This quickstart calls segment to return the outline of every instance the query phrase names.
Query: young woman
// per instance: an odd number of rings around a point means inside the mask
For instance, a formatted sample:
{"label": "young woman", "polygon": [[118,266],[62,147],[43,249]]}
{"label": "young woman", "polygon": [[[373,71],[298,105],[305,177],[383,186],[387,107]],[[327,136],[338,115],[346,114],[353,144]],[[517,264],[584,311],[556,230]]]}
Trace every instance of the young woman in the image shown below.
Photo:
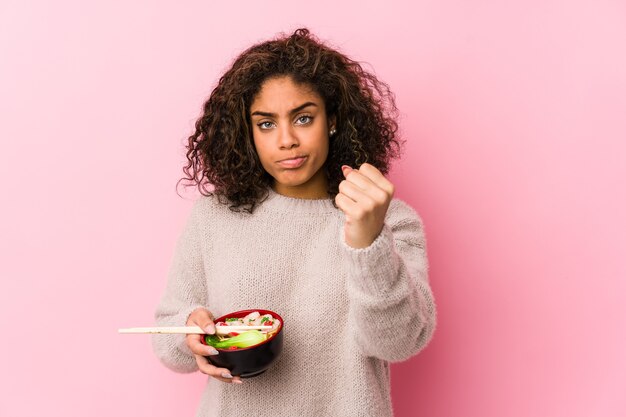
{"label": "young woman", "polygon": [[399,155],[395,102],[388,87],[350,58],[318,41],[305,27],[287,36],[257,44],[244,51],[219,81],[206,103],[188,144],[186,179],[198,187],[201,193],[178,240],[169,274],[167,287],[154,315],[158,326],[198,325],[213,335],[214,318],[233,311],[258,308],[276,311],[284,318],[286,330],[282,355],[264,374],[244,380],[210,364],[205,357],[218,352],[201,342],[201,335],[153,335],[154,352],[165,365],[176,372],[200,372],[209,375],[197,416],[392,416],[389,363],[403,361],[420,352],[431,339],[436,323],[436,309],[429,285],[425,235],[421,217],[406,203],[394,197],[394,186],[386,177],[390,159]]}

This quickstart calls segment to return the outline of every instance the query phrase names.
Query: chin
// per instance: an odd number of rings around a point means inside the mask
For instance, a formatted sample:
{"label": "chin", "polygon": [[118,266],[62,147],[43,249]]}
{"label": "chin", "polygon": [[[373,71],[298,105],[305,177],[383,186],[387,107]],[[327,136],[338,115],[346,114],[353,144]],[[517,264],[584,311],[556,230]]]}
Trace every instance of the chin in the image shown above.
{"label": "chin", "polygon": [[285,170],[283,171],[276,172],[276,175],[273,176],[275,180],[283,184],[288,185],[300,185],[310,181],[315,174],[304,170]]}
{"label": "chin", "polygon": [[289,180],[275,179],[275,181],[279,184],[283,186],[290,187],[296,187],[304,185],[309,182],[310,178],[305,178],[307,179],[297,180]]}

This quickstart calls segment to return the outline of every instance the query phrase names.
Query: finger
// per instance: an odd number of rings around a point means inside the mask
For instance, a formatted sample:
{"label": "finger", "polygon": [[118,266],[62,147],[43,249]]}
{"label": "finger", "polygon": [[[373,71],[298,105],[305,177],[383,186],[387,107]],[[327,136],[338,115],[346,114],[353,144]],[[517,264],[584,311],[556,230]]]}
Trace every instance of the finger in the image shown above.
{"label": "finger", "polygon": [[345,181],[349,182],[357,186],[373,199],[378,202],[382,203],[386,202],[388,198],[388,194],[386,190],[380,187],[369,178],[358,170],[351,169],[349,170],[347,169],[343,172],[346,179]]}
{"label": "finger", "polygon": [[335,201],[337,205],[346,215],[348,219],[356,214],[359,208],[357,203],[348,197],[344,194],[340,192],[335,197]]}
{"label": "finger", "polygon": [[368,194],[368,192],[362,189],[350,181],[345,180],[340,183],[338,188],[340,193],[344,195],[349,198],[363,207],[373,206],[374,202],[373,198]]}
{"label": "finger", "polygon": [[203,329],[207,334],[215,334],[215,325],[213,321],[214,317],[212,313],[206,309],[200,308],[195,310],[194,309],[192,322],[196,325]]}
{"label": "finger", "polygon": [[392,183],[374,166],[368,163],[363,163],[359,168],[357,172],[363,176],[369,179],[371,182],[391,196],[393,196],[394,191],[394,187]]}
{"label": "finger", "polygon": [[343,170],[344,176],[347,180],[353,182],[358,185],[364,189],[366,189],[372,186],[375,186],[375,183],[357,169],[346,166]]}
{"label": "finger", "polygon": [[198,366],[200,371],[225,383],[242,383],[241,378],[237,376],[232,376],[229,370],[225,368],[220,368],[213,365],[204,357],[200,355],[195,355]]}
{"label": "finger", "polygon": [[204,344],[202,341],[203,336],[201,335],[190,334],[186,336],[187,345],[188,345],[191,351],[195,354],[206,356],[211,356],[215,355],[219,353],[214,347]]}

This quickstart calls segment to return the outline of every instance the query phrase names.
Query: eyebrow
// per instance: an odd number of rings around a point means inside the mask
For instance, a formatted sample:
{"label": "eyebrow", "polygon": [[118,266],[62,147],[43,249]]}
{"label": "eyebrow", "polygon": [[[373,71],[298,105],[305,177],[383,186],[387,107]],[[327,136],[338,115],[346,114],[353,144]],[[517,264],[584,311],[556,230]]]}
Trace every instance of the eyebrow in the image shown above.
{"label": "eyebrow", "polygon": [[[289,114],[293,114],[309,106],[317,106],[315,103],[311,102],[307,102],[293,109],[289,112]],[[276,115],[275,113],[259,111],[256,111],[251,114],[251,116],[258,115],[268,117],[275,117]]]}

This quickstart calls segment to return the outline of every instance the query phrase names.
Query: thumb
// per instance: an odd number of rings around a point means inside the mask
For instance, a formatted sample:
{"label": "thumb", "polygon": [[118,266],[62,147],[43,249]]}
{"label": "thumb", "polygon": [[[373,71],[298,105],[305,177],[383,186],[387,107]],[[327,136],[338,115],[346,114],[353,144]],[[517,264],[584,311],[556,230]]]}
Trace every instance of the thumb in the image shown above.
{"label": "thumb", "polygon": [[213,314],[205,308],[198,308],[192,312],[190,316],[188,321],[190,321],[204,330],[208,334],[215,334],[215,325],[213,321]]}

